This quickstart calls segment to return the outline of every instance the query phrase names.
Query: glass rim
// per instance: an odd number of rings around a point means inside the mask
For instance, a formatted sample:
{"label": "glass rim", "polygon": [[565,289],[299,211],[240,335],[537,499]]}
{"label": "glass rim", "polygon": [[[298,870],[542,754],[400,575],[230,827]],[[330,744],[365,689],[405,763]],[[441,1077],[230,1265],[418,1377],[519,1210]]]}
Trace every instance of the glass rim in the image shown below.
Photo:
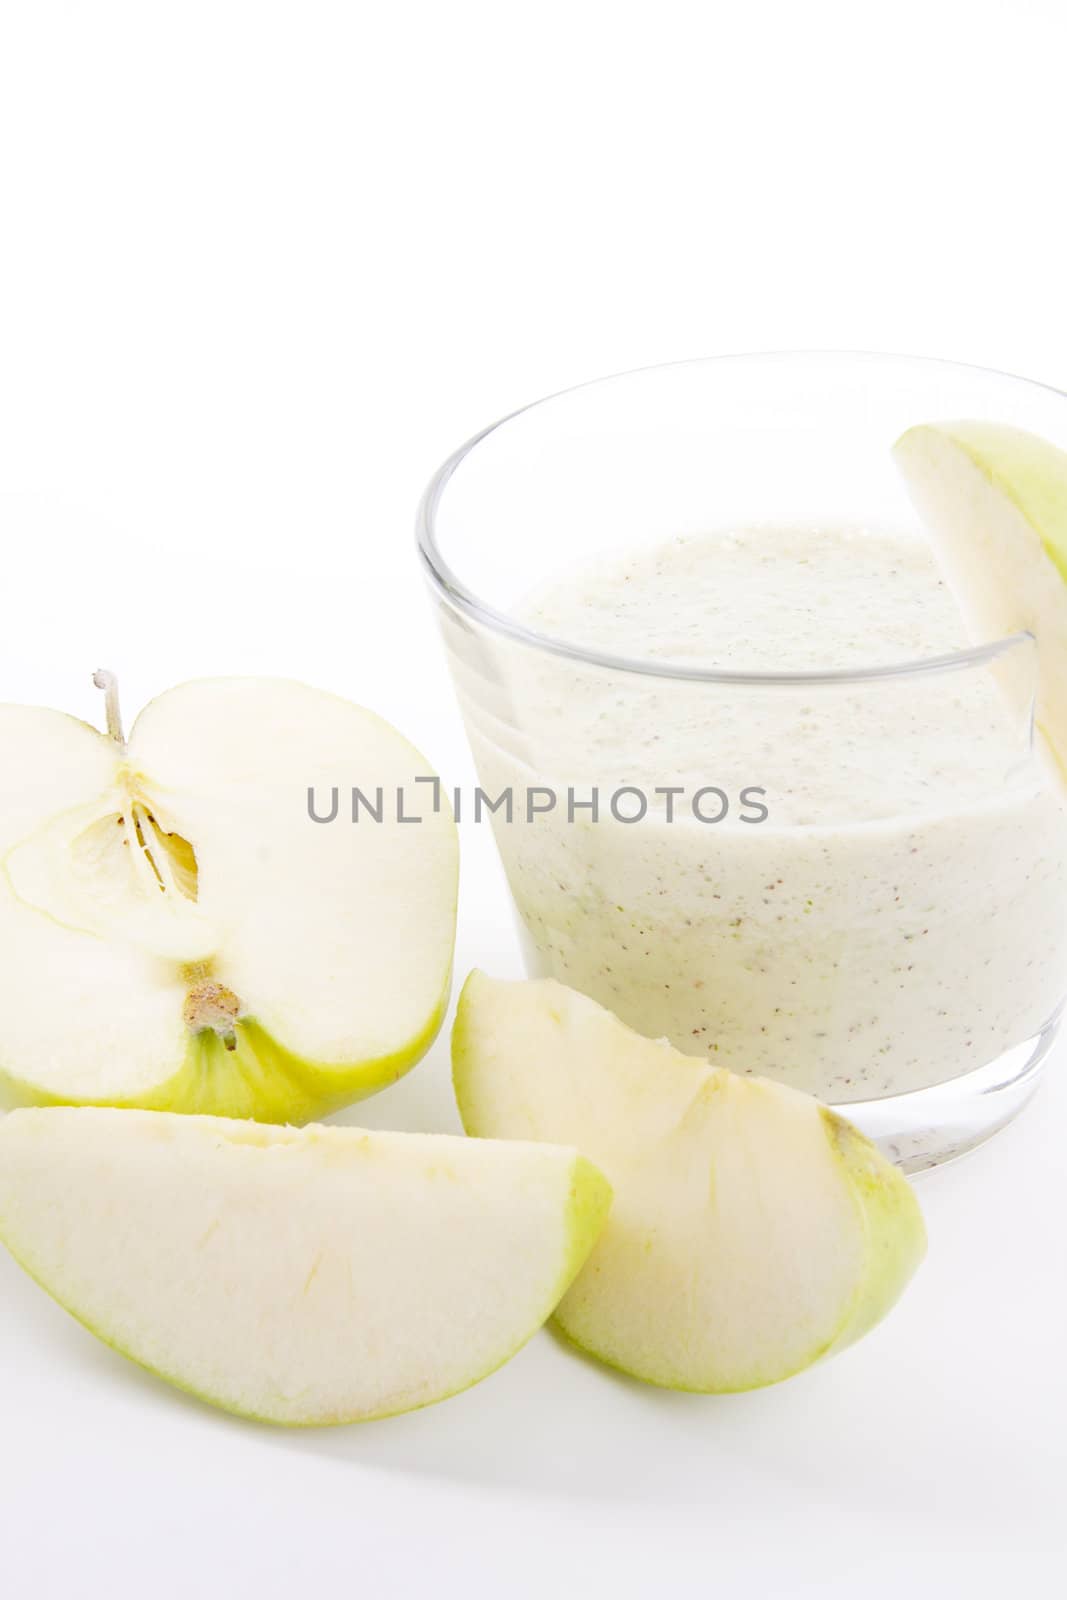
{"label": "glass rim", "polygon": [[533,649],[607,670],[662,680],[735,686],[802,687],[855,685],[891,681],[964,670],[989,664],[1017,647],[1034,642],[1034,635],[1027,630],[949,653],[863,667],[805,669],[790,671],[747,671],[713,668],[618,655],[538,632],[489,604],[467,587],[445,559],[436,536],[437,515],[445,490],[457,470],[486,438],[528,412],[581,391],[625,379],[678,368],[709,367],[741,362],[838,360],[844,363],[882,362],[954,370],[1018,384],[1067,400],[1067,391],[1008,371],[940,358],[864,350],[809,349],[738,352],[657,363],[600,376],[544,395],[511,411],[475,433],[440,464],[425,488],[416,513],[416,541],[419,557],[433,589],[458,612],[486,628]]}

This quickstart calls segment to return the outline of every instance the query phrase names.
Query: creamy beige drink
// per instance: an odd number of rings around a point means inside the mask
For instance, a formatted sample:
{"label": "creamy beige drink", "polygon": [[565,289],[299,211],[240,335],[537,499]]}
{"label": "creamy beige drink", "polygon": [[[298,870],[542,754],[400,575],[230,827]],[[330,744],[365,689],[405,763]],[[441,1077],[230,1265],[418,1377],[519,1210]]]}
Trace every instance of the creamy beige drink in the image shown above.
{"label": "creamy beige drink", "polygon": [[[484,788],[545,788],[558,798],[544,815],[494,819],[501,851],[537,968],[591,995],[641,1031],[745,1073],[771,1074],[839,1103],[907,1092],[967,1073],[1038,1033],[1060,1002],[1067,972],[1067,823],[1030,753],[1028,722],[994,675],[1027,670],[1025,645],[1014,663],[826,686],[713,684],[615,671],[513,644],[495,661],[491,691],[472,660],[463,701]],[[655,664],[772,673],[877,667],[952,653],[967,646],[962,623],[923,539],[851,528],[764,527],[678,540],[630,558],[606,560],[543,588],[521,613],[529,628],[584,648]],[[594,786],[600,798],[595,822],[588,803]]]}

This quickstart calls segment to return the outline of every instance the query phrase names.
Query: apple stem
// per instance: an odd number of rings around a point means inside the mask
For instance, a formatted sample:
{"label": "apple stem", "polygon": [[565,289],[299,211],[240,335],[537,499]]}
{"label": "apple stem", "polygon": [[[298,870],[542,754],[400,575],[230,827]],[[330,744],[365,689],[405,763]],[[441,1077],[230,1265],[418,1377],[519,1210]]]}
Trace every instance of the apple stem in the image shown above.
{"label": "apple stem", "polygon": [[93,682],[96,687],[104,692],[107,730],[109,736],[118,744],[125,747],[125,741],[121,718],[117,676],[109,670],[97,669],[93,675]]}

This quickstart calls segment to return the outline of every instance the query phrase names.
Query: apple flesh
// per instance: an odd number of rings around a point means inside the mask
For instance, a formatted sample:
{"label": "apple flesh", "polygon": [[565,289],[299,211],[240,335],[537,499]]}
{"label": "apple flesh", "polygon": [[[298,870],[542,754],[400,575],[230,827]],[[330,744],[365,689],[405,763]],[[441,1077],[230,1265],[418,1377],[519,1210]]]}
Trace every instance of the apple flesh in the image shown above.
{"label": "apple flesh", "polygon": [[984,642],[1026,631],[1035,635],[1038,661],[1036,728],[1061,785],[1067,785],[1067,453],[1044,439],[1016,428],[979,421],[950,421],[910,428],[897,443],[893,453],[915,504],[932,535],[938,556],[975,641]]}
{"label": "apple flesh", "polygon": [[87,1108],[20,1109],[0,1120],[0,1237],[19,1262],[55,1299],[101,1339],[172,1383],[228,1410],[265,1421],[306,1425],[368,1420],[424,1406],[468,1387],[500,1366],[541,1326],[583,1263],[607,1216],[611,1190],[600,1173],[573,1149],[315,1126],[292,1130],[209,1117]]}
{"label": "apple flesh", "polygon": [[[0,1071],[9,1102],[119,1105],[283,1120],[306,1120],[362,1097],[396,1078],[425,1053],[448,1004],[459,861],[455,826],[446,806],[433,811],[430,767],[394,729],[366,710],[327,693],[284,680],[230,678],[188,683],[153,700],[123,739],[110,685],[110,734],[52,710],[0,705],[0,764],[11,779],[0,802]],[[315,787],[321,808],[335,785],[347,800],[352,786],[391,795],[402,785],[411,826],[384,807],[382,822],[352,821],[346,804],[329,826],[309,816],[308,790]]]}
{"label": "apple flesh", "polygon": [[746,1390],[785,1379],[862,1337],[895,1303],[925,1252],[923,1221],[909,1184],[856,1129],[810,1097],[770,1080],[742,1077],[639,1036],[595,1002],[553,981],[497,982],[475,971],[461,994],[453,1037],[454,1085],[463,1123],[472,1136],[572,1142],[602,1169],[615,1189],[613,1208],[602,1238],[555,1315],[559,1326],[578,1346],[614,1366],[656,1385],[703,1392]]}

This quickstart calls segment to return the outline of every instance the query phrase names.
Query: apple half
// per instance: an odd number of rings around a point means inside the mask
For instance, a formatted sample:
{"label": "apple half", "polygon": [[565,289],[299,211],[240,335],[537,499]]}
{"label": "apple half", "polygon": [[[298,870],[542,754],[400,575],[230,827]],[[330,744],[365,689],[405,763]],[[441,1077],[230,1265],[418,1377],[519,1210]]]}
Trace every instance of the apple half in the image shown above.
{"label": "apple half", "polygon": [[916,426],[907,431],[894,446],[894,455],[917,509],[933,537],[936,553],[976,642],[993,640],[1026,631],[1035,635],[1039,674],[1035,724],[1061,783],[1067,785],[1067,453],[1039,436],[1005,425],[963,420]]}
{"label": "apple half", "polygon": [[[431,768],[391,726],[355,704],[295,682],[252,678],[202,680],[171,689],[142,710],[127,740],[122,736],[114,685],[107,677],[109,733],[53,710],[0,705],[0,767],[7,779],[0,802],[0,1076],[9,1102],[123,1105],[284,1121],[304,1121],[367,1095],[402,1074],[431,1044],[447,1006],[456,913],[458,845],[447,804],[435,811]],[[350,815],[353,785],[373,800],[382,788],[381,821]],[[310,814],[329,817],[333,788],[339,792],[336,820],[316,823]],[[404,810],[416,823],[397,821],[396,789],[403,788]]]}
{"label": "apple half", "polygon": [[584,1261],[605,1220],[612,1192],[601,1174],[573,1149],[317,1126],[293,1130],[219,1118],[91,1108],[18,1109],[0,1121],[0,1237],[21,1265],[63,1306],[102,1340],[170,1382],[225,1409],[263,1421],[308,1425],[368,1420],[424,1406],[467,1388],[499,1367],[542,1325]]}
{"label": "apple half", "polygon": [[900,1295],[924,1253],[926,1232],[909,1183],[856,1129],[810,1097],[770,1080],[742,1077],[637,1035],[595,1002],[552,980],[501,983],[475,971],[462,991],[453,1036],[454,1085],[463,1123],[472,1136],[572,1142],[602,1169],[615,1190],[612,1210],[601,1240],[555,1314],[559,1327],[586,1352],[641,1379],[670,1388],[704,1392],[747,1390],[779,1381],[854,1342],[878,1322]]}

